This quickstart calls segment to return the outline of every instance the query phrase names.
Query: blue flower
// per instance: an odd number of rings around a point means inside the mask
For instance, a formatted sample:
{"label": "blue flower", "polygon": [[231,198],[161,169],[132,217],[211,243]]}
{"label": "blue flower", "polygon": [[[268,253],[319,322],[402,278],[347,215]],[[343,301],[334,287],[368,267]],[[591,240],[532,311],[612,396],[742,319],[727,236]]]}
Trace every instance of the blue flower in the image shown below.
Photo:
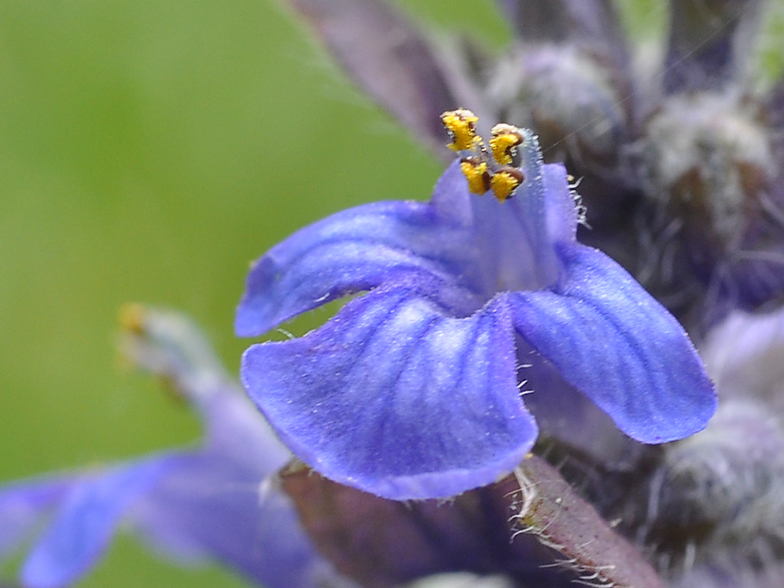
{"label": "blue flower", "polygon": [[259,413],[224,372],[198,330],[179,315],[146,310],[131,313],[131,329],[125,340],[125,352],[134,362],[164,376],[199,410],[207,430],[201,447],[163,453],[106,468],[15,483],[0,490],[0,561],[9,556],[48,518],[50,522],[23,563],[20,580],[25,587],[46,588],[68,585],[88,571],[99,559],[120,522],[132,529],[152,546],[180,561],[215,559],[268,588],[314,587],[332,574],[330,566],[318,556],[298,522],[297,516],[287,497],[271,486],[263,492],[261,483],[288,462],[291,454],[281,446]]}
{"label": "blue flower", "polygon": [[[538,434],[537,423],[520,396],[527,387],[540,403],[557,402],[574,387],[611,417],[622,432],[643,443],[661,443],[685,437],[703,428],[717,406],[713,388],[693,347],[679,323],[616,263],[599,251],[576,242],[579,209],[563,166],[543,164],[535,135],[522,130],[522,182],[508,201],[494,180],[510,167],[479,143],[460,141],[459,131],[452,146],[467,158],[450,166],[438,182],[431,202],[380,202],[346,210],[307,227],[271,249],[252,267],[234,325],[239,336],[257,336],[293,317],[341,297],[362,292],[324,326],[298,339],[253,345],[243,355],[240,380],[285,444],[302,460],[330,479],[391,499],[420,499],[452,496],[493,481],[514,468],[532,448]],[[493,187],[499,199],[471,195],[462,167],[474,187]]]}

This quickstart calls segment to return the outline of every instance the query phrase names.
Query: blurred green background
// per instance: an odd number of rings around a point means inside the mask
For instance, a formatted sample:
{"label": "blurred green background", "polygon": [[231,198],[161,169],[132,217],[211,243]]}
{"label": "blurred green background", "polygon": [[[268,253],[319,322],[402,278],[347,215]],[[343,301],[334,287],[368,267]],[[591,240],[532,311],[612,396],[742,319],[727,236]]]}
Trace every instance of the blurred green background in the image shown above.
{"label": "blurred green background", "polygon": [[[0,482],[62,468],[103,463],[195,440],[200,427],[191,413],[170,402],[153,379],[121,369],[115,350],[118,310],[125,302],[136,301],[184,310],[204,325],[230,370],[235,371],[246,342],[233,338],[233,312],[241,294],[249,262],[299,226],[348,206],[379,199],[427,198],[441,168],[382,112],[367,102],[329,62],[280,4],[272,0],[201,1],[161,0],[1,0],[0,7],[0,391]],[[157,559],[126,537],[115,543],[101,565],[79,585],[84,587],[181,586],[242,586],[241,580],[217,568],[179,569]],[[470,30],[503,44],[509,34],[490,0],[409,0],[403,4],[433,26]],[[661,25],[662,2],[633,2]],[[318,312],[294,325],[298,333],[318,325],[327,315]]]}

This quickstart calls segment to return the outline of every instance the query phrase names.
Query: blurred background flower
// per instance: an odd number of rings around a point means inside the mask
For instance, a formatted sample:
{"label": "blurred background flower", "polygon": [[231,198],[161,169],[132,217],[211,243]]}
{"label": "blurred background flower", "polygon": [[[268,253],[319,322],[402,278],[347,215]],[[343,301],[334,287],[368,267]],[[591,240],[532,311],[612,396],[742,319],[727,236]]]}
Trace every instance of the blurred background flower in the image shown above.
{"label": "blurred background flower", "polygon": [[[205,326],[230,370],[235,371],[246,342],[235,340],[231,325],[249,261],[301,226],[343,208],[368,201],[429,195],[442,166],[391,120],[350,85],[311,43],[309,34],[272,0],[226,4],[211,0],[193,3],[168,0],[100,3],[83,0],[6,0],[0,4],[0,305],[3,311],[0,321],[0,481],[62,468],[100,464],[193,440],[200,433],[196,417],[160,394],[157,383],[118,371],[113,342],[118,307],[132,299],[181,308]],[[81,586],[241,586],[243,582],[217,569],[184,571],[156,561],[130,539],[121,539]],[[493,2],[470,0],[400,0],[399,5],[436,27],[467,30],[501,48],[512,36]],[[636,39],[655,41],[664,24],[666,4],[663,0],[617,0]],[[297,335],[325,321],[328,311],[319,311],[286,327]],[[768,19],[763,39],[782,39],[782,20]],[[781,67],[780,52],[764,51],[758,56],[772,68]]]}

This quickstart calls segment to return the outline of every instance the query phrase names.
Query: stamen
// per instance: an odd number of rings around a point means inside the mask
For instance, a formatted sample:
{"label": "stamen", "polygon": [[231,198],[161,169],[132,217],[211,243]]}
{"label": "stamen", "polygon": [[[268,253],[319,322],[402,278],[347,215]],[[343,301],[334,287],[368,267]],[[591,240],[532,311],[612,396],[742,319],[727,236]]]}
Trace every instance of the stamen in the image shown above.
{"label": "stamen", "polygon": [[519,169],[509,166],[504,166],[493,175],[491,179],[491,187],[496,198],[501,202],[511,198],[515,190],[524,180],[524,175]]}
{"label": "stamen", "polygon": [[524,134],[518,128],[501,122],[493,127],[488,147],[476,131],[477,116],[467,108],[444,112],[441,116],[441,120],[452,142],[447,147],[459,153],[461,170],[467,181],[470,193],[481,195],[491,189],[497,199],[502,202],[512,197],[515,191],[526,179],[519,167],[520,163],[517,147],[525,142]]}
{"label": "stamen", "polygon": [[511,125],[503,123],[499,123],[494,126],[491,131],[491,138],[489,142],[494,157],[497,163],[501,165],[515,165],[520,163],[514,160],[517,159],[517,146],[523,143],[523,136],[517,128]]}
{"label": "stamen", "polygon": [[476,157],[468,157],[461,160],[461,169],[468,182],[469,190],[472,193],[482,195],[490,189],[491,179],[488,168],[487,163]]}
{"label": "stamen", "polygon": [[477,135],[475,126],[478,118],[472,111],[465,109],[456,109],[458,110],[444,112],[441,116],[442,123],[446,129],[452,141],[448,146],[451,150],[458,151],[472,150],[481,142],[481,138]]}

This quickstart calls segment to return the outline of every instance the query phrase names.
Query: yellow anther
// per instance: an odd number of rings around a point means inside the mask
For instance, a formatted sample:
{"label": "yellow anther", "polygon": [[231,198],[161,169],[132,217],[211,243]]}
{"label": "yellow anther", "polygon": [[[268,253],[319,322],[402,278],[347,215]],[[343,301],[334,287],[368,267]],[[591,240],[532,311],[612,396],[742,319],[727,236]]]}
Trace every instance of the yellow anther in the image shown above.
{"label": "yellow anther", "polygon": [[490,175],[488,169],[487,163],[476,158],[470,157],[460,161],[461,169],[468,182],[469,191],[472,193],[482,195],[490,189]]}
{"label": "yellow anther", "polygon": [[511,198],[514,192],[524,179],[522,172],[516,168],[506,166],[501,169],[492,176],[491,181],[491,188],[496,198],[501,202]]}
{"label": "yellow anther", "polygon": [[481,142],[481,138],[477,135],[475,126],[478,118],[474,113],[466,109],[456,109],[458,110],[444,112],[441,116],[442,123],[447,131],[452,141],[447,147],[455,151],[471,150]]}
{"label": "yellow anther", "polygon": [[120,328],[131,333],[140,334],[144,332],[147,312],[141,304],[135,303],[127,303],[120,308],[119,315]]}
{"label": "yellow anther", "polygon": [[461,170],[467,181],[470,193],[482,195],[491,189],[497,199],[502,202],[512,197],[515,191],[525,179],[523,172],[517,167],[519,165],[517,148],[526,141],[520,129],[508,124],[498,124],[493,127],[489,147],[476,132],[476,124],[479,118],[472,112],[465,109],[443,112],[441,119],[452,140],[449,147],[459,153]]}
{"label": "yellow anther", "polygon": [[516,152],[516,147],[523,142],[523,136],[518,128],[508,124],[501,123],[494,126],[491,132],[490,146],[494,157],[497,163],[501,165],[509,165],[513,163],[514,156]]}

